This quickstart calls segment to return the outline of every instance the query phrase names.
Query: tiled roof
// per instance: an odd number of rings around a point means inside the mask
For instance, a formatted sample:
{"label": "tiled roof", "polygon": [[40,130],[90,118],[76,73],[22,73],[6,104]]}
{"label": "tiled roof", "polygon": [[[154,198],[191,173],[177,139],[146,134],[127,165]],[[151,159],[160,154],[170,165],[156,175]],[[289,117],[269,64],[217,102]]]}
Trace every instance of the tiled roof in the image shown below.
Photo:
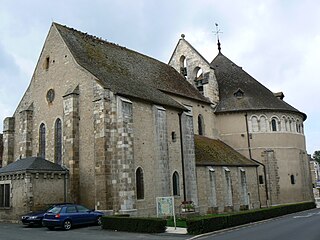
{"label": "tiled roof", "polygon": [[201,166],[199,165],[214,166],[257,166],[257,163],[245,157],[241,154],[232,148],[228,145],[221,141],[216,139],[211,139],[203,136],[195,135],[195,149],[196,165]]}
{"label": "tiled roof", "polygon": [[126,48],[103,40],[98,38],[53,22],[53,24],[59,32],[78,64],[87,70],[97,78],[103,86],[110,89],[117,94],[141,99],[162,105],[184,109],[185,108],[165,93],[167,92],[195,99],[204,102],[210,102],[204,97],[174,69],[168,65],[152,58]]}
{"label": "tiled roof", "polygon": [[[268,89],[256,80],[241,68],[226,57],[220,52],[211,63],[211,66],[214,70],[217,81],[218,81],[220,102],[217,104],[216,113],[227,112],[257,110],[266,110],[286,112],[292,112],[300,114],[306,119],[306,115],[277,97]],[[242,96],[234,96],[237,91],[242,92]]]}
{"label": "tiled roof", "polygon": [[0,168],[0,174],[18,172],[24,171],[22,172],[29,171],[67,171],[59,165],[51,162],[39,157],[27,157],[29,158],[20,159],[14,162],[9,164],[6,166],[2,168]]}

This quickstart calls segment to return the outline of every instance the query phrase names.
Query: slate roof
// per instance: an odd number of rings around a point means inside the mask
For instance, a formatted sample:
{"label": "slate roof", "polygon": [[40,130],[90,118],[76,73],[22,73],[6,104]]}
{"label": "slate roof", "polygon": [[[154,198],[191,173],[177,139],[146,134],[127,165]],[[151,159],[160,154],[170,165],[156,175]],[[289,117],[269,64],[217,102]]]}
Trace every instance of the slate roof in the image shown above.
{"label": "slate roof", "polygon": [[[286,112],[292,112],[300,114],[306,119],[306,115],[282,100],[278,98],[268,89],[256,80],[241,68],[231,61],[220,52],[211,63],[210,65],[214,70],[217,81],[218,81],[220,102],[217,104],[216,113],[253,110],[266,110]],[[243,92],[243,97],[236,97],[235,94],[238,90]]]}
{"label": "slate roof", "polygon": [[66,170],[59,165],[39,157],[27,157],[29,158],[20,159],[14,162],[9,164],[6,166],[2,168],[0,168],[0,174],[17,172],[36,171],[51,171],[49,172],[56,171],[61,171],[65,172]]}
{"label": "slate roof", "polygon": [[203,165],[206,166],[258,166],[257,163],[245,157],[241,154],[232,148],[228,145],[221,141],[216,139],[212,139],[202,136],[196,135],[194,136],[195,144],[195,151],[196,165],[199,166]]}
{"label": "slate roof", "polygon": [[157,60],[126,48],[106,41],[65,26],[63,26],[57,23],[53,23],[71,52],[77,63],[99,79],[101,84],[115,93],[120,95],[137,98],[163,105],[183,109],[185,108],[164,92],[166,92],[195,99],[204,102],[210,102],[204,97],[173,68],[170,66]]}

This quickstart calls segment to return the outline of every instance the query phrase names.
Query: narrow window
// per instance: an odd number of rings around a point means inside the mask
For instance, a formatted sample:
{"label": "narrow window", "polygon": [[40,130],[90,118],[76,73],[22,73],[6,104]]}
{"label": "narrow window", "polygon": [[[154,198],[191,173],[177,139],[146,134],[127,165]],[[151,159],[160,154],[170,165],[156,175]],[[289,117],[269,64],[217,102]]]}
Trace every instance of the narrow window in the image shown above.
{"label": "narrow window", "polygon": [[204,135],[204,120],[202,115],[200,113],[198,116],[198,134],[200,135]]}
{"label": "narrow window", "polygon": [[259,184],[264,184],[264,179],[262,175],[259,175]]}
{"label": "narrow window", "polygon": [[252,131],[254,132],[258,132],[259,130],[259,126],[257,117],[253,116],[251,120],[252,126]]}
{"label": "narrow window", "polygon": [[143,172],[142,168],[139,167],[136,171],[136,187],[137,199],[144,199],[144,185]]}
{"label": "narrow window", "polygon": [[186,57],[185,56],[181,56],[180,59],[180,70],[181,76],[182,74],[185,78],[187,75],[186,61]]}
{"label": "narrow window", "polygon": [[272,131],[277,131],[277,126],[276,119],[272,119],[271,122],[272,127]]}
{"label": "narrow window", "polygon": [[45,154],[46,140],[46,130],[45,125],[43,122],[40,126],[39,133],[39,153],[40,157],[45,158]]}
{"label": "narrow window", "polygon": [[291,184],[294,185],[295,183],[295,176],[293,175],[290,176]]}
{"label": "narrow window", "polygon": [[177,138],[176,133],[174,130],[171,134],[172,140],[172,142],[176,142]]}
{"label": "narrow window", "polygon": [[48,56],[45,61],[45,69],[48,70],[49,68],[50,59]]}
{"label": "narrow window", "polygon": [[55,163],[56,163],[60,165],[62,164],[62,133],[61,120],[58,118],[55,123]]}
{"label": "narrow window", "polygon": [[10,184],[0,184],[0,208],[5,208],[10,207]]}
{"label": "narrow window", "polygon": [[175,171],[173,174],[172,180],[173,186],[173,195],[176,196],[180,196],[179,178],[179,174]]}
{"label": "narrow window", "polygon": [[259,122],[259,128],[261,132],[267,132],[267,121],[265,116],[261,116]]}

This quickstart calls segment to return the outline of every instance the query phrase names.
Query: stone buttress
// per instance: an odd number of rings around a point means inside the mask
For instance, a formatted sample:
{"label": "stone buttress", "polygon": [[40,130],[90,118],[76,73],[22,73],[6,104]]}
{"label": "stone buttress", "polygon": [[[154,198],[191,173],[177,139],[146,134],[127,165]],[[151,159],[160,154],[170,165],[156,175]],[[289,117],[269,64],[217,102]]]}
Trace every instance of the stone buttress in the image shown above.
{"label": "stone buttress", "polygon": [[113,212],[126,213],[135,213],[135,186],[133,146],[133,128],[132,103],[127,99],[114,95],[111,91],[102,88],[99,84],[95,84],[94,88],[95,90],[94,94],[95,98],[93,102],[94,109],[93,113],[94,125],[95,180],[95,194],[96,208],[102,210]]}
{"label": "stone buttress", "polygon": [[68,191],[69,199],[73,202],[79,202],[79,140],[79,88],[77,87],[72,91],[68,91],[63,97],[63,101],[64,115],[63,120],[64,152],[64,165],[68,168],[70,177],[69,180],[70,185]]}
{"label": "stone buttress", "polygon": [[13,162],[14,160],[14,146],[15,118],[13,117],[8,117],[6,118],[5,118],[3,126],[3,158],[2,167],[3,167]]}
{"label": "stone buttress", "polygon": [[29,108],[20,112],[19,114],[20,126],[19,132],[21,136],[21,138],[19,144],[19,156],[22,158],[31,157],[32,155],[32,141],[33,121],[33,105],[31,104]]}

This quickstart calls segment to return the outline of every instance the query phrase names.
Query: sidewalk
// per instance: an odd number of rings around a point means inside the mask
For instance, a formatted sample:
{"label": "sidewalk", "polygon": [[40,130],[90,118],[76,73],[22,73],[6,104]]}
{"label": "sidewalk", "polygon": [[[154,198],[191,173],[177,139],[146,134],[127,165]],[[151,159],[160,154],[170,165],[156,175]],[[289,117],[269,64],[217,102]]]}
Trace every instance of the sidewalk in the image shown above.
{"label": "sidewalk", "polygon": [[176,227],[176,229],[173,227],[167,227],[166,229],[166,233],[181,234],[187,234],[187,229],[185,228]]}

